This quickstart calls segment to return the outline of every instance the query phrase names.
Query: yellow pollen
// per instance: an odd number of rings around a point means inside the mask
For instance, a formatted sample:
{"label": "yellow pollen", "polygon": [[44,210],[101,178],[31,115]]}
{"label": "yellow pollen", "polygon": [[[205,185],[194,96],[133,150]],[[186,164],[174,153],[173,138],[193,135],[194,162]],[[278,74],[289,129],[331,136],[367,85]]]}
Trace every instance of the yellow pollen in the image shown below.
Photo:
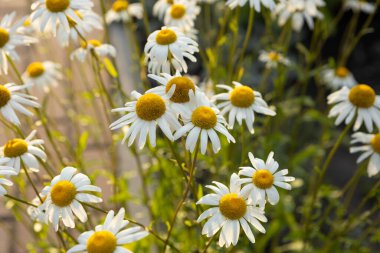
{"label": "yellow pollen", "polygon": [[260,188],[261,189],[266,189],[270,188],[273,184],[274,180],[274,178],[272,174],[269,170],[265,169],[260,169],[255,172],[252,177],[252,181],[256,187]]}
{"label": "yellow pollen", "polygon": [[18,157],[22,155],[28,151],[28,144],[25,140],[16,138],[11,140],[10,140],[6,143],[4,147],[4,151],[3,151],[5,156],[11,158]]}
{"label": "yellow pollen", "polygon": [[129,4],[128,1],[120,0],[118,0],[113,3],[112,8],[115,12],[119,12],[127,10]]}
{"label": "yellow pollen", "polygon": [[86,248],[88,253],[113,253],[116,248],[117,244],[117,240],[113,233],[109,231],[104,230],[102,231],[98,231],[93,234],[87,241],[87,243]]}
{"label": "yellow pollen", "polygon": [[159,95],[155,94],[144,94],[137,100],[136,107],[136,113],[138,117],[142,119],[147,121],[151,121],[155,120],[159,118],[164,114],[166,110],[166,106],[164,101]]}
{"label": "yellow pollen", "polygon": [[24,27],[27,27],[31,25],[31,22],[29,18],[25,20],[23,24]]}
{"label": "yellow pollen", "polygon": [[270,53],[269,51],[268,58],[272,61],[276,61],[276,62],[280,60],[280,54],[276,52],[272,51]]}
{"label": "yellow pollen", "polygon": [[6,45],[9,40],[9,33],[6,29],[2,28],[0,28],[0,48],[1,48]]}
{"label": "yellow pollen", "polygon": [[171,6],[170,13],[171,17],[174,19],[179,19],[183,17],[185,15],[186,11],[186,7],[182,4],[174,4]]}
{"label": "yellow pollen", "polygon": [[247,206],[245,201],[243,198],[239,196],[235,193],[230,193],[225,195],[220,199],[219,206],[220,211],[225,217],[229,219],[234,220],[242,218],[245,214],[247,209]]}
{"label": "yellow pollen", "polygon": [[169,99],[173,102],[178,103],[184,103],[190,101],[189,94],[190,89],[194,91],[195,91],[195,86],[191,79],[187,77],[173,77],[166,85],[166,92],[168,92],[175,83],[176,87],[173,96]]}
{"label": "yellow pollen", "polygon": [[11,94],[9,90],[9,89],[2,85],[0,85],[0,108],[6,105],[11,98]]}
{"label": "yellow pollen", "polygon": [[45,69],[44,65],[40,62],[32,62],[27,68],[27,72],[29,76],[35,78],[40,76],[44,73]]}
{"label": "yellow pollen", "polygon": [[349,94],[349,99],[352,104],[358,107],[363,108],[368,108],[374,105],[376,97],[376,93],[375,92],[370,86],[363,84],[359,84],[352,88]]}
{"label": "yellow pollen", "polygon": [[193,111],[191,119],[194,125],[203,129],[210,129],[214,127],[217,123],[217,117],[213,109],[207,106],[201,106],[199,107]]}
{"label": "yellow pollen", "polygon": [[379,154],[380,154],[380,133],[377,134],[372,138],[371,143],[373,150]]}
{"label": "yellow pollen", "polygon": [[344,78],[348,76],[349,72],[349,70],[347,68],[343,67],[338,67],[335,71],[336,76],[341,77],[339,78]]}
{"label": "yellow pollen", "polygon": [[157,34],[156,38],[156,42],[161,45],[168,45],[173,43],[177,40],[177,36],[175,32],[169,29],[163,29]]}
{"label": "yellow pollen", "polygon": [[54,185],[51,190],[51,197],[52,201],[56,206],[63,207],[70,205],[71,203],[75,198],[77,192],[75,187],[74,184],[69,181],[65,180],[62,180]]}
{"label": "yellow pollen", "polygon": [[58,12],[62,12],[66,10],[70,5],[70,0],[46,0],[46,8],[51,12],[57,13]]}
{"label": "yellow pollen", "polygon": [[92,45],[94,47],[98,47],[102,45],[102,44],[99,40],[91,39],[93,40],[88,40],[87,43],[84,43],[82,40],[81,44],[82,48],[87,48],[87,44]]}
{"label": "yellow pollen", "polygon": [[231,91],[230,96],[230,100],[233,106],[245,108],[249,107],[253,104],[255,100],[254,91],[250,87],[246,86],[237,86]]}

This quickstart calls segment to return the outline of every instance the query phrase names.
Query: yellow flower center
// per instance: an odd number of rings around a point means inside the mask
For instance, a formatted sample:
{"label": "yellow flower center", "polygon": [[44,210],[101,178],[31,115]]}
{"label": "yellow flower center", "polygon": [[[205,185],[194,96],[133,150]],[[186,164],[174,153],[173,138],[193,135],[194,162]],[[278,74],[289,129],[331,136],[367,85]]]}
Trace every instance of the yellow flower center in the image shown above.
{"label": "yellow flower center", "polygon": [[102,45],[102,44],[99,40],[91,39],[93,40],[88,40],[87,43],[86,43],[82,41],[81,43],[81,47],[85,49],[85,47],[86,49],[88,44],[93,46],[94,47],[98,47]]}
{"label": "yellow flower center", "polygon": [[243,198],[239,196],[235,193],[230,193],[225,195],[220,199],[219,206],[220,211],[225,217],[229,219],[234,220],[242,218],[245,214],[247,209],[247,206],[245,201]]}
{"label": "yellow flower center", "polygon": [[174,2],[174,0],[167,0],[168,5],[169,4],[173,4]]}
{"label": "yellow flower center", "polygon": [[260,169],[262,170],[258,170],[253,174],[252,179],[252,181],[256,187],[260,188],[261,189],[266,189],[270,188],[273,184],[274,180],[274,178],[272,174],[269,170],[265,169]]}
{"label": "yellow flower center", "polygon": [[23,24],[24,27],[27,27],[31,25],[31,22],[29,18],[25,20]]}
{"label": "yellow flower center", "polygon": [[63,207],[70,205],[73,200],[74,200],[77,193],[74,184],[69,181],[65,180],[62,180],[54,185],[51,190],[51,197],[52,201],[56,206]]}
{"label": "yellow flower center", "polygon": [[255,100],[254,93],[253,89],[247,86],[237,86],[231,91],[230,96],[230,100],[233,106],[245,108],[249,107],[253,104]]}
{"label": "yellow flower center", "polygon": [[115,12],[119,12],[127,10],[129,4],[128,1],[120,0],[118,0],[113,3],[112,8]]}
{"label": "yellow flower center", "polygon": [[213,109],[207,106],[201,106],[199,107],[193,111],[191,120],[194,125],[203,129],[210,129],[214,127],[217,123],[217,117]]}
{"label": "yellow flower center", "polygon": [[9,89],[2,85],[0,85],[0,108],[6,105],[11,98],[11,94],[9,90]]}
{"label": "yellow flower center", "polygon": [[108,231],[104,230],[102,231],[98,231],[96,232],[88,239],[86,247],[88,253],[113,253],[116,248],[117,244],[117,240],[113,233],[112,233]]}
{"label": "yellow flower center", "polygon": [[177,36],[175,32],[169,29],[163,29],[157,34],[156,38],[156,42],[161,45],[168,45],[173,43],[177,40]]}
{"label": "yellow flower center", "polygon": [[46,7],[50,12],[54,12],[54,13],[58,12],[62,12],[66,10],[70,5],[70,0],[46,0]]}
{"label": "yellow flower center", "polygon": [[159,118],[164,114],[166,110],[166,106],[164,101],[159,95],[155,94],[144,94],[137,100],[136,107],[136,112],[139,118],[140,118],[147,121],[151,121],[155,120]]}
{"label": "yellow flower center", "polygon": [[349,70],[347,68],[343,67],[338,67],[335,71],[336,76],[341,77],[339,78],[344,78],[348,76],[349,72]]}
{"label": "yellow flower center", "polygon": [[352,104],[358,107],[363,108],[368,108],[374,105],[376,97],[376,93],[375,92],[370,86],[363,84],[359,84],[352,88],[349,94],[349,99]]}
{"label": "yellow flower center", "polygon": [[169,99],[173,102],[178,103],[184,103],[190,101],[189,94],[190,89],[194,91],[195,91],[195,86],[191,79],[187,77],[173,77],[166,85],[166,92],[168,92],[175,83],[176,87],[173,96]]}
{"label": "yellow flower center", "polygon": [[276,52],[273,51],[268,54],[268,58],[272,61],[276,61],[276,62],[280,60],[280,54]]}
{"label": "yellow flower center", "polygon": [[372,138],[371,143],[373,150],[379,154],[380,154],[380,133],[377,134]]}
{"label": "yellow flower center", "polygon": [[1,48],[6,45],[9,40],[9,34],[7,30],[3,28],[0,28],[0,48]]}
{"label": "yellow flower center", "polygon": [[40,76],[44,73],[45,69],[44,65],[40,62],[32,62],[27,68],[27,72],[29,76],[35,78]]}
{"label": "yellow flower center", "polygon": [[7,157],[11,158],[18,157],[22,155],[28,151],[28,144],[25,140],[16,138],[11,140],[10,140],[5,144],[4,149],[4,155]]}
{"label": "yellow flower center", "polygon": [[185,15],[186,11],[186,7],[182,4],[174,4],[171,6],[170,13],[171,17],[174,19],[179,19],[183,17]]}

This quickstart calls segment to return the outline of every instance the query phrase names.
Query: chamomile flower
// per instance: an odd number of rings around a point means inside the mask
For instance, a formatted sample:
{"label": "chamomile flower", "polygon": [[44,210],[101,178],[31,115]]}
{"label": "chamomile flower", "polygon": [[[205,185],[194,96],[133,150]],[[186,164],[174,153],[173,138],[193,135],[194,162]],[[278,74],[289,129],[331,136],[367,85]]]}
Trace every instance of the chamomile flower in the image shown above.
{"label": "chamomile flower", "polygon": [[18,174],[13,170],[13,168],[6,165],[5,166],[6,160],[2,160],[4,161],[0,161],[0,196],[5,196],[3,195],[7,194],[7,190],[5,189],[3,185],[10,186],[11,186],[14,184],[8,179],[4,177],[14,176]]}
{"label": "chamomile flower", "polygon": [[93,6],[92,0],[38,0],[31,5],[32,11],[31,17],[32,23],[39,18],[40,26],[40,31],[43,32],[51,31],[55,37],[57,33],[57,27],[61,26],[64,28],[58,30],[60,32],[66,33],[70,33],[70,25],[69,20],[71,20],[77,24],[81,24],[82,21],[75,11],[90,10]]}
{"label": "chamomile flower", "polygon": [[176,131],[174,138],[178,139],[188,133],[186,140],[186,149],[193,153],[199,140],[200,145],[200,150],[202,154],[205,154],[208,143],[208,138],[211,141],[214,153],[216,153],[221,149],[221,144],[217,132],[221,133],[227,138],[228,142],[235,142],[234,138],[228,131],[225,126],[226,122],[222,115],[220,114],[218,109],[213,105],[203,93],[199,92],[194,93],[191,89],[189,93],[190,99],[189,106],[190,110],[185,110],[181,113],[181,117],[184,124],[181,128]]}
{"label": "chamomile flower", "polygon": [[172,86],[168,92],[161,96],[154,93],[149,93],[141,94],[135,91],[132,92],[132,96],[137,101],[127,102],[124,107],[111,110],[114,112],[126,112],[128,113],[110,125],[110,130],[115,130],[123,127],[127,125],[131,125],[121,142],[124,143],[128,138],[128,146],[132,145],[139,133],[138,148],[142,149],[145,145],[148,134],[150,143],[154,148],[156,144],[156,129],[158,125],[165,135],[173,142],[173,136],[172,131],[177,129],[181,126],[177,119],[174,111],[170,108],[168,100],[173,94],[175,90],[175,86]]}
{"label": "chamomile flower", "polygon": [[271,10],[273,10],[276,6],[275,1],[273,0],[228,0],[226,4],[232,9],[233,9],[239,6],[241,7],[243,6],[249,1],[250,8],[255,8],[256,11],[259,12],[261,11],[261,4],[265,7]]}
{"label": "chamomile flower", "polygon": [[123,245],[137,241],[147,236],[148,232],[143,230],[139,227],[133,227],[126,229],[126,227],[130,222],[124,219],[125,213],[124,208],[121,208],[118,213],[114,216],[114,211],[110,211],[107,215],[103,225],[96,226],[95,231],[91,230],[83,233],[78,237],[79,244],[73,247],[66,252],[69,253],[80,252],[89,253],[132,253],[131,251],[126,249]]}
{"label": "chamomile flower", "polygon": [[43,189],[42,194],[46,195],[46,199],[42,205],[39,208],[46,211],[45,220],[46,223],[51,223],[57,232],[59,225],[59,220],[62,219],[64,225],[71,228],[75,227],[74,217],[76,216],[82,222],[87,222],[87,214],[81,203],[98,203],[102,202],[102,199],[88,192],[101,192],[100,188],[91,184],[90,179],[85,175],[81,173],[76,173],[78,169],[71,167],[65,167],[61,172],[61,174],[53,178],[50,185]]}
{"label": "chamomile flower", "polygon": [[164,19],[164,24],[167,26],[172,26],[180,28],[180,29],[189,30],[194,27],[194,22],[197,16],[200,12],[200,9],[196,1],[180,0],[175,0],[173,4],[169,6],[169,7],[166,11],[166,13]]}
{"label": "chamomile flower", "polygon": [[199,51],[197,42],[187,37],[176,27],[162,27],[162,29],[155,31],[149,35],[147,42],[144,49],[146,56],[146,60],[148,63],[148,71],[155,74],[166,73],[171,74],[171,67],[177,71],[186,73],[188,68],[185,59],[186,58],[193,62],[196,62],[196,58],[192,55]]}
{"label": "chamomile flower", "polygon": [[269,69],[274,69],[278,67],[279,65],[283,65],[287,66],[291,64],[290,63],[289,59],[288,59],[280,53],[272,50],[273,51],[266,51],[262,50],[259,56],[259,60],[264,63],[265,63],[265,67]]}
{"label": "chamomile flower", "polygon": [[106,13],[106,20],[107,24],[109,24],[115,22],[122,22],[126,23],[131,21],[133,17],[140,19],[142,19],[143,15],[143,11],[144,11],[142,6],[141,3],[129,3],[128,1],[124,0],[116,0],[113,4],[111,9]]}
{"label": "chamomile flower", "polygon": [[380,133],[374,134],[370,134],[359,132],[352,134],[352,138],[351,144],[361,143],[363,146],[351,147],[349,152],[354,153],[359,152],[363,152],[357,160],[358,164],[365,160],[365,159],[369,158],[369,162],[367,168],[368,176],[371,177],[379,173],[380,171]]}
{"label": "chamomile flower", "polygon": [[266,115],[273,116],[277,114],[268,107],[267,103],[263,99],[260,93],[254,90],[248,86],[243,85],[240,83],[234,81],[233,83],[236,86],[232,88],[232,87],[225,85],[217,85],[217,87],[227,90],[227,92],[218,94],[212,98],[216,100],[221,100],[225,101],[217,105],[221,112],[222,115],[229,113],[228,118],[228,122],[229,128],[233,128],[236,119],[240,126],[244,118],[246,123],[247,127],[251,133],[254,133],[254,129],[253,126],[255,118],[255,113],[258,113]]}
{"label": "chamomile flower", "polygon": [[46,210],[41,208],[40,206],[43,204],[46,199],[46,192],[45,190],[42,190],[45,194],[39,193],[40,197],[36,197],[30,202],[36,206],[30,206],[27,208],[27,212],[31,219],[36,222],[44,222],[46,213]]}
{"label": "chamomile flower", "polygon": [[39,172],[39,165],[38,158],[45,162],[46,156],[42,146],[44,143],[44,141],[40,139],[33,139],[37,132],[34,130],[24,139],[16,138],[9,140],[4,146],[0,148],[0,161],[7,160],[6,164],[14,169],[18,175],[20,170],[23,165],[27,168],[35,172]]}
{"label": "chamomile flower", "polygon": [[61,72],[61,65],[50,61],[45,61],[43,62],[34,62],[29,65],[26,70],[22,77],[25,83],[42,88],[45,92],[49,92],[51,87],[56,87],[63,76]]}
{"label": "chamomile flower", "polygon": [[277,171],[279,165],[273,158],[274,154],[275,153],[271,152],[268,157],[266,161],[254,157],[252,153],[249,153],[249,158],[251,163],[253,167],[241,167],[241,170],[239,172],[239,176],[249,177],[247,178],[243,178],[239,180],[240,183],[247,184],[243,187],[242,191],[249,193],[254,204],[259,204],[261,208],[265,206],[266,198],[267,197],[269,203],[273,205],[277,204],[279,200],[279,194],[275,186],[288,190],[291,190],[291,185],[287,182],[291,182],[296,179],[293,177],[285,176],[289,173],[287,169]]}
{"label": "chamomile flower", "polygon": [[255,238],[252,232],[251,226],[263,233],[267,232],[260,222],[267,222],[267,219],[264,215],[264,211],[256,207],[248,197],[248,193],[241,189],[241,185],[239,182],[239,178],[235,173],[231,176],[229,188],[223,184],[218,182],[212,182],[216,185],[208,185],[206,187],[214,191],[214,193],[206,195],[196,203],[214,206],[201,214],[196,222],[200,222],[207,218],[212,217],[203,225],[202,234],[212,238],[220,229],[221,231],[218,244],[222,247],[225,246],[236,245],[238,241],[241,227],[248,238],[253,243],[255,243]]}
{"label": "chamomile flower", "polygon": [[380,96],[376,94],[374,90],[369,86],[365,84],[359,84],[351,88],[345,87],[333,93],[328,96],[328,104],[335,104],[332,108],[329,113],[329,117],[337,117],[335,123],[337,125],[341,124],[344,121],[346,125],[353,121],[356,115],[356,118],[353,129],[356,131],[363,125],[363,120],[368,131],[371,132],[373,131],[373,122],[380,130]]}
{"label": "chamomile flower", "polygon": [[157,17],[161,20],[163,20],[167,10],[173,3],[173,0],[157,0],[153,7],[153,15]]}
{"label": "chamomile flower", "polygon": [[30,117],[33,116],[33,113],[26,109],[24,106],[28,106],[38,108],[39,104],[35,102],[36,98],[26,94],[21,93],[19,92],[30,87],[30,85],[17,85],[13,83],[9,83],[4,85],[0,85],[0,111],[3,116],[9,121],[14,124],[19,125],[21,124],[17,116],[15,110]]}
{"label": "chamomile flower", "polygon": [[79,61],[83,62],[85,61],[88,54],[92,51],[99,57],[115,57],[116,55],[116,50],[112,45],[108,44],[103,44],[99,41],[94,39],[93,40],[89,40],[85,43],[82,43],[81,47],[73,51],[70,57],[71,57],[72,61],[74,59],[80,60]]}
{"label": "chamomile flower", "polygon": [[8,61],[7,57],[9,57],[13,60],[18,61],[19,57],[16,51],[16,47],[22,45],[29,45],[37,42],[37,39],[21,34],[18,31],[23,24],[26,18],[19,20],[16,24],[12,25],[14,17],[15,17],[16,13],[14,12],[4,16],[0,23],[0,76],[3,72],[6,76],[8,72]]}
{"label": "chamomile flower", "polygon": [[33,37],[37,37],[41,35],[38,28],[39,27],[39,23],[37,19],[35,22],[31,22],[31,21],[30,17],[26,19],[20,27],[18,27],[17,32],[21,34],[26,35]]}
{"label": "chamomile flower", "polygon": [[346,9],[350,9],[353,11],[357,12],[361,12],[365,13],[370,14],[374,13],[376,11],[376,7],[375,3],[371,3],[365,0],[346,0],[344,6]]}
{"label": "chamomile flower", "polygon": [[336,90],[341,88],[345,86],[346,87],[350,88],[356,85],[357,83],[352,73],[345,67],[338,67],[336,68],[326,68],[326,69],[322,71],[321,75],[323,82],[331,88],[331,89]]}

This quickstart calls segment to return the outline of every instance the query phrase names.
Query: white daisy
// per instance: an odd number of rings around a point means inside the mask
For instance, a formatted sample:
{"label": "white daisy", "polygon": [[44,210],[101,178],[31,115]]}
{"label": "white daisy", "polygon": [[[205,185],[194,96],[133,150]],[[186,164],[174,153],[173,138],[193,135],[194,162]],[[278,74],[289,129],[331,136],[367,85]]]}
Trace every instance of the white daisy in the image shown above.
{"label": "white daisy", "polygon": [[214,153],[217,153],[221,147],[220,141],[216,131],[222,134],[226,137],[228,142],[235,142],[234,138],[225,127],[226,122],[222,115],[220,114],[218,109],[208,100],[204,93],[198,92],[194,93],[191,89],[189,93],[190,98],[190,102],[189,104],[190,110],[185,110],[181,113],[181,117],[184,124],[181,128],[176,131],[174,138],[178,139],[188,133],[186,140],[186,149],[193,153],[199,140],[200,145],[200,150],[202,154],[205,154],[208,143],[208,138],[211,141]]}
{"label": "white daisy", "polygon": [[157,17],[161,20],[163,20],[167,10],[173,3],[173,0],[157,0],[153,7],[153,15]]}
{"label": "white daisy", "polygon": [[61,26],[64,28],[58,30],[60,32],[66,33],[70,33],[70,26],[69,19],[70,19],[79,25],[83,22],[75,12],[76,11],[87,10],[91,10],[93,4],[91,0],[38,0],[31,5],[32,11],[31,17],[32,23],[39,18],[40,27],[40,31],[43,32],[51,31],[54,37],[57,33],[57,28]]}
{"label": "white daisy", "polygon": [[281,64],[286,66],[290,65],[290,63],[289,59],[284,56],[280,53],[272,50],[273,51],[266,51],[262,50],[260,53],[259,58],[260,61],[264,63],[266,68],[273,68],[273,69],[277,68]]}
{"label": "white daisy", "polygon": [[214,193],[206,195],[196,203],[214,206],[207,210],[200,215],[197,221],[198,223],[211,216],[211,218],[203,225],[202,234],[212,238],[221,228],[221,232],[219,238],[219,246],[223,247],[224,246],[236,245],[238,241],[241,227],[248,238],[253,243],[255,243],[255,238],[252,232],[251,225],[253,227],[262,233],[266,232],[264,228],[259,221],[263,222],[267,222],[267,219],[264,215],[264,211],[256,207],[252,203],[248,198],[248,194],[241,189],[241,185],[239,182],[239,178],[235,173],[231,175],[229,188],[223,184],[218,182],[212,182],[216,185],[208,185],[207,188],[211,189]]}
{"label": "white daisy", "polygon": [[30,87],[30,85],[17,85],[13,83],[9,83],[4,85],[0,85],[0,110],[2,115],[9,121],[14,124],[19,125],[21,124],[15,112],[15,110],[30,117],[33,116],[33,113],[26,109],[24,106],[29,106],[37,108],[39,107],[39,103],[35,102],[36,98],[26,94],[20,93],[19,91],[26,89]]}
{"label": "white daisy", "polygon": [[175,69],[174,73],[177,71],[186,73],[188,68],[184,58],[186,58],[193,62],[196,62],[196,58],[192,55],[199,51],[197,42],[185,36],[178,28],[174,27],[166,28],[168,27],[162,27],[163,29],[155,31],[149,35],[147,42],[144,49],[146,56],[146,60],[148,63],[148,71],[155,74],[166,73],[171,74],[171,68]]}
{"label": "white daisy", "polygon": [[172,131],[181,127],[173,110],[170,108],[168,100],[173,94],[175,90],[175,86],[172,86],[170,90],[166,94],[161,96],[154,93],[146,93],[143,95],[135,91],[132,92],[132,95],[137,101],[127,102],[124,107],[111,110],[114,112],[127,112],[127,114],[111,124],[109,129],[113,130],[121,128],[127,125],[131,125],[121,142],[124,143],[128,138],[128,146],[132,145],[139,133],[138,148],[142,149],[145,145],[148,134],[150,143],[154,148],[156,144],[156,129],[158,125],[165,135],[173,142],[173,136]]}
{"label": "white daisy", "polygon": [[221,108],[221,114],[223,115],[229,112],[228,123],[230,128],[232,129],[235,123],[235,118],[241,126],[243,118],[245,120],[247,127],[251,133],[254,133],[254,129],[253,126],[255,118],[255,113],[259,113],[271,116],[273,116],[277,114],[268,107],[267,103],[263,99],[260,93],[254,90],[248,86],[243,85],[240,83],[234,81],[235,88],[225,85],[217,85],[217,87],[224,89],[228,91],[227,93],[221,93],[214,96],[213,99],[217,100],[221,100],[225,101],[217,105],[220,110]]}
{"label": "white daisy", "polygon": [[6,76],[8,73],[8,61],[7,57],[10,57],[12,60],[17,61],[20,59],[16,51],[16,47],[22,45],[29,45],[32,43],[36,43],[38,40],[34,38],[21,34],[18,31],[23,24],[26,18],[20,19],[17,23],[12,26],[13,20],[16,14],[15,12],[4,16],[0,23],[0,76],[3,72]]}
{"label": "white daisy", "polygon": [[81,203],[98,203],[102,202],[102,199],[87,192],[101,192],[100,188],[91,184],[90,179],[85,175],[81,173],[76,173],[78,169],[71,167],[66,167],[60,172],[62,173],[52,179],[50,186],[43,188],[42,194],[47,196],[45,201],[39,208],[42,210],[46,210],[45,219],[46,224],[47,223],[51,222],[57,232],[59,225],[59,220],[62,219],[64,225],[71,228],[75,228],[74,215],[83,223],[87,221],[87,214]]}
{"label": "white daisy", "polygon": [[261,11],[261,4],[265,7],[271,10],[273,10],[276,6],[275,1],[273,0],[228,0],[226,3],[232,10],[238,6],[242,7],[243,6],[249,1],[250,8],[255,8],[256,11],[259,12]]}
{"label": "white daisy", "polygon": [[171,5],[169,7],[166,11],[164,19],[164,24],[167,26],[172,26],[180,28],[180,29],[189,30],[194,27],[194,22],[197,16],[200,12],[200,7],[198,6],[196,1],[180,0],[174,0],[174,3]]}
{"label": "white daisy", "polygon": [[10,186],[14,185],[13,184],[11,181],[3,177],[13,176],[17,175],[13,168],[7,165],[6,165],[8,161],[7,159],[3,159],[1,160],[0,161],[0,196],[3,196],[8,193],[7,192],[3,185]]}
{"label": "white daisy", "polygon": [[44,141],[40,139],[33,139],[37,132],[34,130],[24,139],[15,138],[8,141],[4,146],[0,148],[0,161],[7,160],[6,164],[14,169],[18,175],[20,170],[23,165],[27,168],[35,172],[39,172],[39,163],[38,158],[45,162],[46,158],[46,154],[43,150]]}
{"label": "white daisy", "polygon": [[61,65],[50,61],[45,61],[43,62],[34,62],[29,65],[26,70],[22,77],[25,83],[42,88],[45,92],[49,92],[51,86],[55,87],[58,86],[59,81],[63,78],[61,71]]}
{"label": "white daisy", "polygon": [[364,121],[365,126],[369,132],[373,132],[373,122],[380,130],[380,96],[376,94],[374,90],[370,86],[363,84],[358,84],[350,89],[345,87],[333,93],[328,96],[328,104],[335,104],[330,111],[329,117],[337,117],[335,123],[337,125],[341,124],[344,120],[346,125],[353,121],[355,117],[357,117],[353,128],[355,132],[360,128]]}
{"label": "white daisy", "polygon": [[108,44],[102,44],[100,41],[96,40],[89,40],[85,43],[82,43],[81,47],[73,51],[70,57],[72,60],[75,59],[79,60],[79,61],[83,62],[85,61],[88,54],[93,50],[95,54],[99,57],[108,57],[106,56],[115,57],[116,55],[116,50],[112,45]]}
{"label": "white daisy", "polygon": [[142,231],[142,227],[133,227],[126,229],[125,228],[129,223],[130,221],[124,220],[125,212],[124,208],[121,208],[118,213],[114,216],[114,211],[110,211],[107,215],[103,225],[96,226],[95,231],[91,230],[83,233],[78,237],[79,244],[73,247],[66,252],[69,253],[79,252],[88,253],[95,253],[99,252],[106,253],[133,253],[124,247],[124,245],[140,240],[148,235],[148,231]]}
{"label": "white daisy", "polygon": [[144,11],[142,6],[141,3],[129,3],[128,1],[124,0],[116,0],[113,4],[111,9],[106,13],[106,20],[107,24],[109,24],[115,22],[122,22],[126,23],[131,21],[133,17],[137,18],[138,19],[142,19],[143,15],[143,11]]}
{"label": "white daisy", "polygon": [[349,88],[353,87],[354,86],[358,83],[355,79],[352,73],[345,67],[337,67],[336,69],[332,68],[327,68],[322,71],[321,76],[322,79],[324,83],[328,85],[331,89],[336,90],[341,88],[345,86]]}
{"label": "white daisy", "polygon": [[279,200],[279,194],[275,186],[288,190],[291,190],[291,185],[286,182],[291,182],[296,179],[293,177],[285,176],[289,173],[287,169],[277,171],[279,165],[273,158],[274,154],[275,153],[271,152],[268,157],[266,161],[254,157],[252,153],[249,153],[249,158],[251,163],[253,167],[241,167],[241,171],[240,169],[239,174],[241,176],[249,177],[240,179],[241,184],[247,184],[243,187],[242,191],[249,193],[254,204],[258,204],[264,208],[266,200],[266,195],[269,203],[273,205],[277,204]]}
{"label": "white daisy", "polygon": [[[36,206],[30,206],[27,208],[27,212],[31,219],[36,222],[44,222],[46,213],[46,210],[41,208],[40,206],[43,204],[46,199],[47,198],[45,189],[41,190],[46,194],[40,193],[40,197],[36,197],[30,202]],[[42,199],[42,203],[41,201]]]}
{"label": "white daisy", "polygon": [[38,20],[32,23],[30,17],[26,19],[20,27],[18,27],[17,32],[21,34],[26,35],[33,37],[37,37],[41,35],[38,28],[39,27],[39,23]]}
{"label": "white daisy", "polygon": [[350,9],[356,12],[361,12],[365,13],[370,14],[374,13],[376,11],[376,7],[375,3],[371,3],[365,0],[346,0],[344,6],[346,9]]}
{"label": "white daisy", "polygon": [[353,140],[352,138],[351,144],[360,143],[364,146],[350,147],[350,153],[363,152],[357,160],[358,164],[365,160],[365,159],[369,158],[369,162],[367,168],[368,176],[371,177],[379,173],[380,171],[380,133],[374,134],[370,134],[359,132],[352,134]]}

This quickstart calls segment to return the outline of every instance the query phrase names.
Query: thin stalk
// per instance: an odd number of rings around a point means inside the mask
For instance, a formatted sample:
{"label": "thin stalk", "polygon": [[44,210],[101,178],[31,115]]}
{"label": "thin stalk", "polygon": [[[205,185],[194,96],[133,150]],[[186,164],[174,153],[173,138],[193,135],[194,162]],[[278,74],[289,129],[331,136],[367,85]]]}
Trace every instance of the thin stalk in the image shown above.
{"label": "thin stalk", "polygon": [[34,204],[24,200],[18,198],[14,196],[8,195],[10,194],[5,194],[4,196],[8,198],[16,201],[27,205],[30,206],[35,207],[37,208],[38,206]]}
{"label": "thin stalk", "polygon": [[28,172],[26,166],[25,168],[24,164],[22,164],[22,168],[23,168],[28,179],[28,180],[32,186],[32,187],[41,203],[43,203],[43,201],[38,190],[30,176]]}

